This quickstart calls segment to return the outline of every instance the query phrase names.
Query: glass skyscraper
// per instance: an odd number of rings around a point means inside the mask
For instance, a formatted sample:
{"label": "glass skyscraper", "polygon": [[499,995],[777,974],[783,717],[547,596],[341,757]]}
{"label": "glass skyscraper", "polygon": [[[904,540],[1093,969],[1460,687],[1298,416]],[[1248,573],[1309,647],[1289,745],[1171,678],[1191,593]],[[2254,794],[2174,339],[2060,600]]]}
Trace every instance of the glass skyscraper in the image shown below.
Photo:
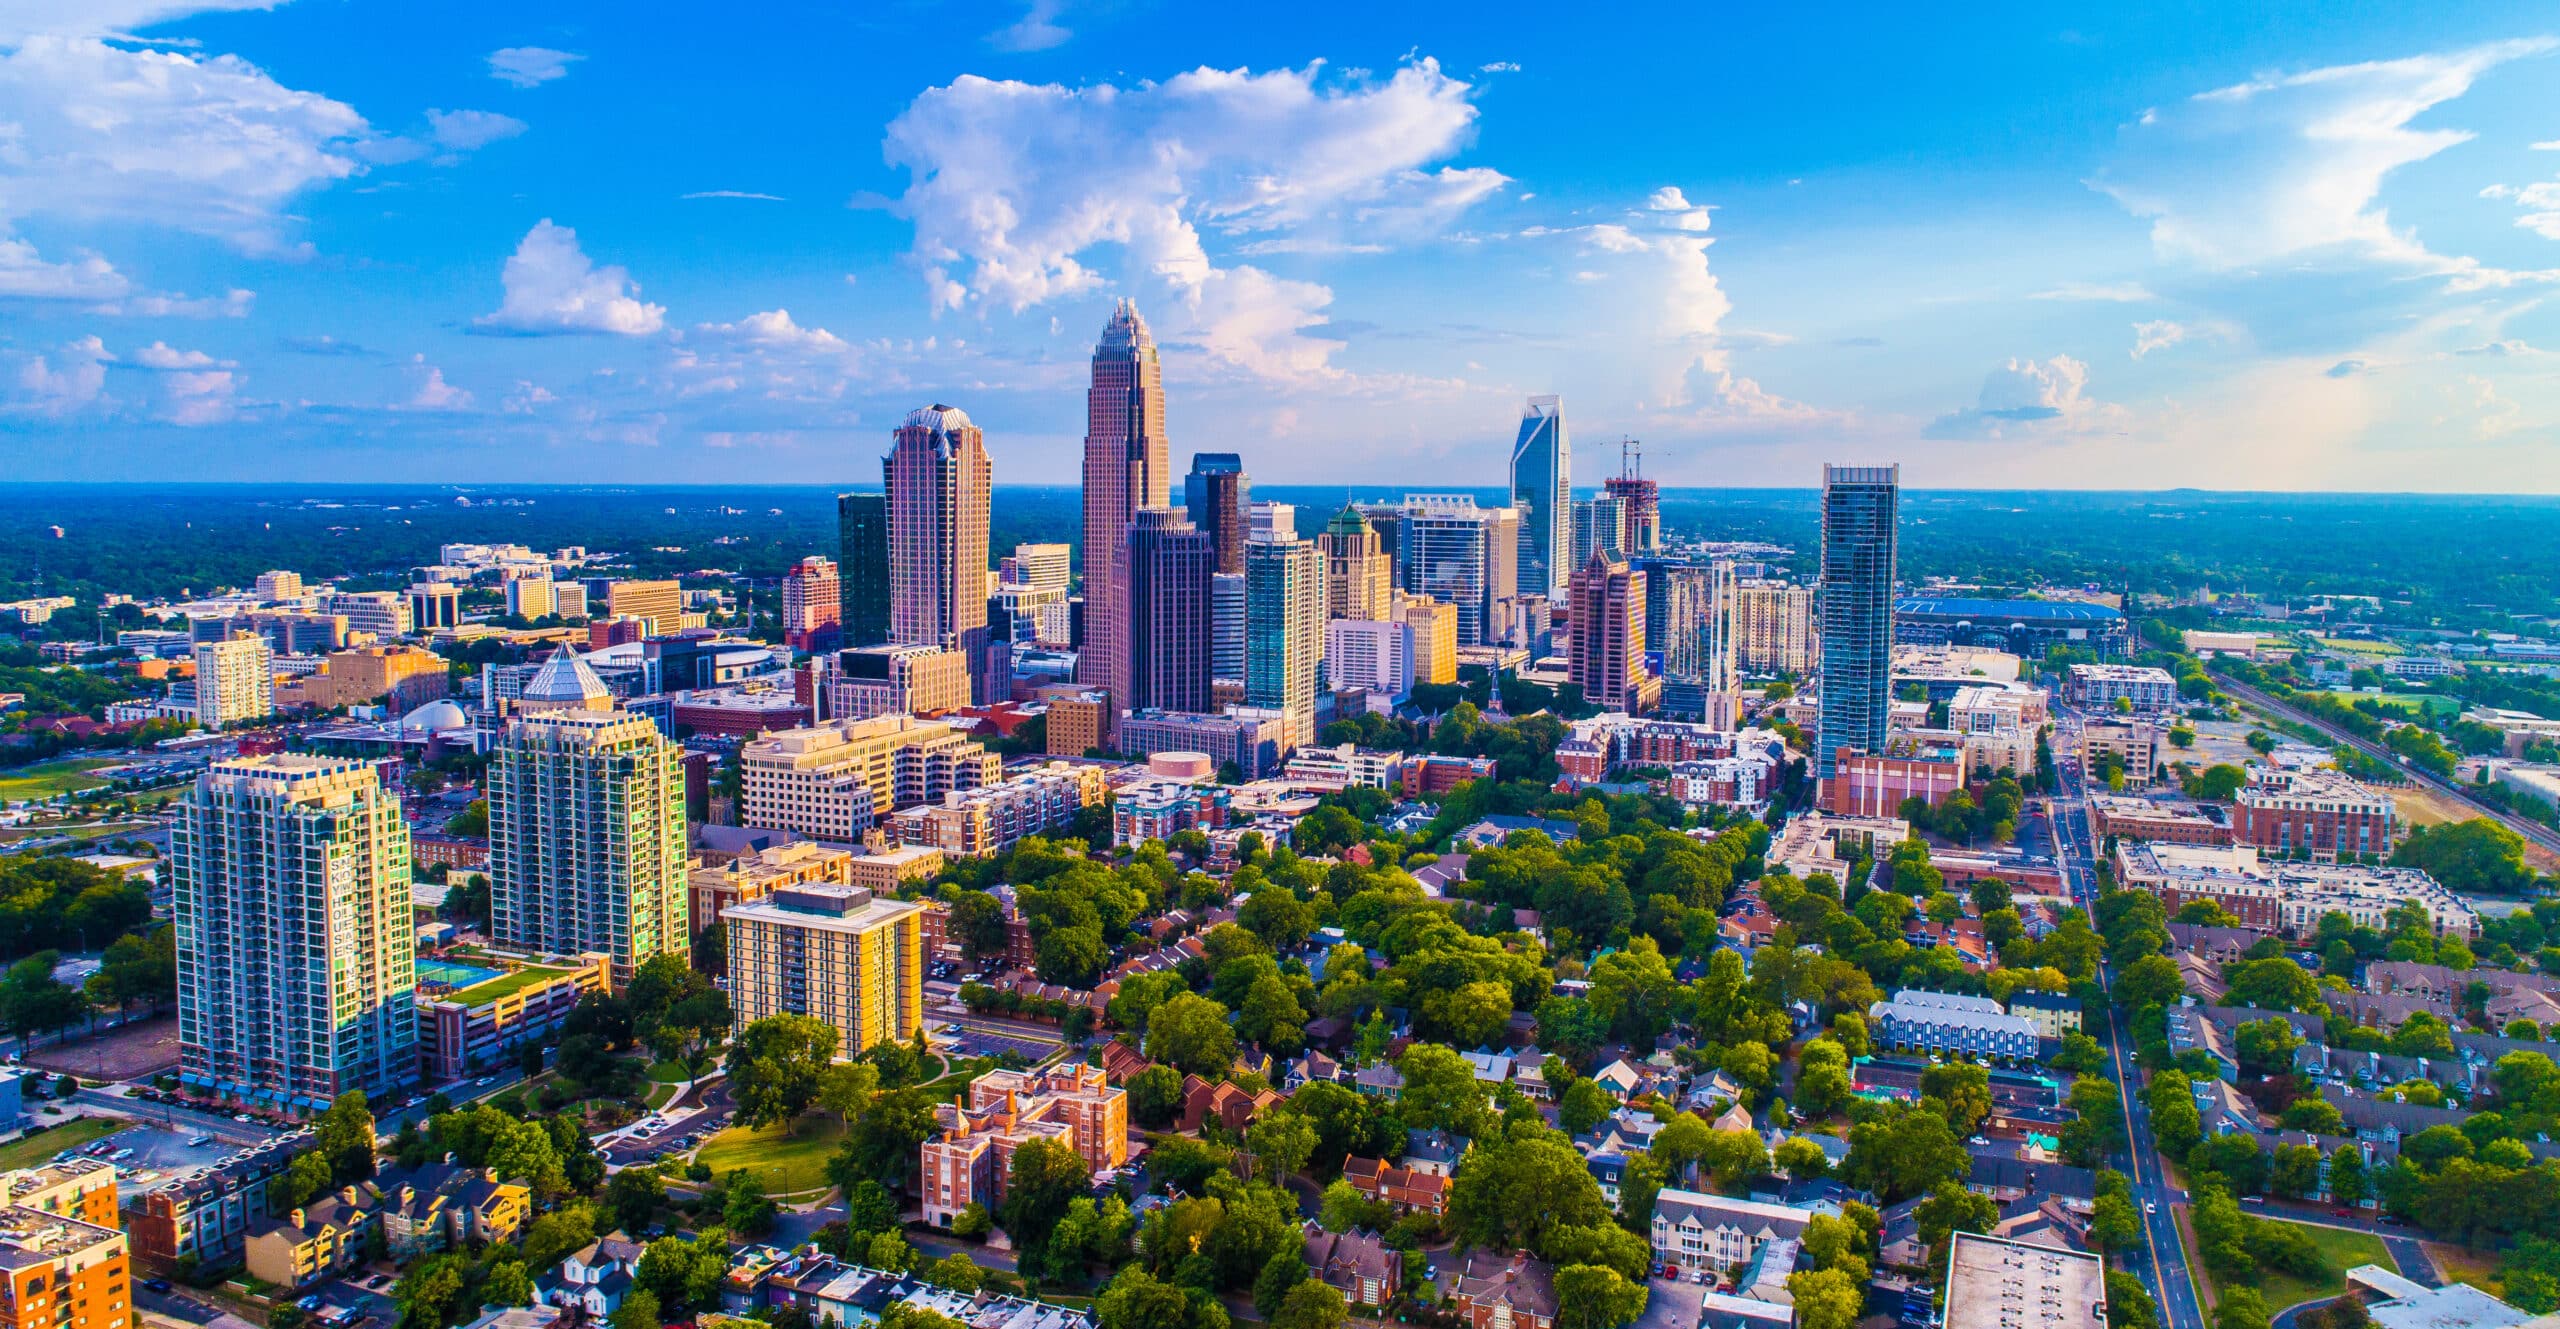
{"label": "glass skyscraper", "polygon": [[1898,466],[1825,466],[1824,470],[1821,578],[1819,596],[1822,659],[1817,771],[1826,780],[1836,775],[1836,752],[1843,747],[1882,752],[1889,728],[1898,502]]}
{"label": "glass skyscraper", "polygon": [[843,646],[858,647],[882,644],[888,641],[890,622],[890,586],[886,494],[874,493],[848,493],[839,495],[839,533],[838,588],[841,608],[840,641]]}
{"label": "glass skyscraper", "polygon": [[1569,556],[1573,541],[1569,435],[1558,395],[1530,397],[1523,413],[1511,458],[1511,505],[1520,513],[1517,558],[1518,585],[1524,593],[1556,599],[1566,596],[1574,568]]}
{"label": "glass skyscraper", "polygon": [[1249,534],[1250,482],[1242,467],[1239,453],[1196,453],[1184,486],[1185,509],[1194,526],[1210,534],[1216,552],[1218,573],[1240,573],[1244,571],[1244,546]]}

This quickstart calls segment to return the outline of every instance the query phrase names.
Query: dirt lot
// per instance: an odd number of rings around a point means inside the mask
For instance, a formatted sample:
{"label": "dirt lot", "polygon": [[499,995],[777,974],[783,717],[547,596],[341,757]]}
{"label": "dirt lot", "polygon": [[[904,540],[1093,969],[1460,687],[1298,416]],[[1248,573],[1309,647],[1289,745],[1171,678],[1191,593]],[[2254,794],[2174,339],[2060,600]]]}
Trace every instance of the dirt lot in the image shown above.
{"label": "dirt lot", "polygon": [[174,1015],[110,1029],[94,1037],[40,1046],[22,1059],[25,1063],[58,1073],[71,1073],[87,1079],[130,1080],[176,1068],[179,1058],[177,1022]]}
{"label": "dirt lot", "polygon": [[[2414,784],[2390,789],[2397,813],[2412,827],[2425,826],[2468,820],[2480,814],[2469,807],[2429,787]],[[2547,874],[2560,873],[2560,855],[2528,840],[2525,846],[2526,860],[2536,871]]]}

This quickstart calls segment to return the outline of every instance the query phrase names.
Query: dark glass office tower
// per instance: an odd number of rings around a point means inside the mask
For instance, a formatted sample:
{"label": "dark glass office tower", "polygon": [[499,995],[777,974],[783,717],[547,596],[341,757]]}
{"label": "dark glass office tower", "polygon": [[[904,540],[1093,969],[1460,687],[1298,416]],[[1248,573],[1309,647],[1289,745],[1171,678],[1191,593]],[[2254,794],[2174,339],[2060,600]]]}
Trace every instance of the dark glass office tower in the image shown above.
{"label": "dark glass office tower", "polygon": [[1196,453],[1184,487],[1186,513],[1195,527],[1211,536],[1217,559],[1215,572],[1238,575],[1244,571],[1245,544],[1250,532],[1250,481],[1242,468],[1239,453]]}
{"label": "dark glass office tower", "polygon": [[1835,775],[1837,750],[1845,747],[1881,753],[1889,727],[1898,500],[1898,465],[1864,467],[1824,465],[1822,555],[1819,600],[1822,658],[1817,770],[1824,780]]}
{"label": "dark glass office tower", "polygon": [[890,582],[886,496],[880,493],[849,493],[839,495],[839,592],[841,607],[841,644],[850,649],[887,643],[890,625]]}

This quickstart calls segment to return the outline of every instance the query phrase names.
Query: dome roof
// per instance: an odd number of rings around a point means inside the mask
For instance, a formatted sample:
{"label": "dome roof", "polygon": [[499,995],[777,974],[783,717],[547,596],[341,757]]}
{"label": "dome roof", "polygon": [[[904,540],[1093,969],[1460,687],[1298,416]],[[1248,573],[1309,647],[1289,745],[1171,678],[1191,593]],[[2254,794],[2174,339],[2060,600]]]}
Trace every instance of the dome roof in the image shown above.
{"label": "dome roof", "polygon": [[401,732],[411,734],[433,734],[470,726],[470,719],[457,704],[448,699],[437,699],[413,710],[400,719]]}
{"label": "dome roof", "polygon": [[957,429],[971,427],[972,423],[968,415],[959,408],[938,403],[908,412],[904,422],[907,427],[920,427],[946,433]]}

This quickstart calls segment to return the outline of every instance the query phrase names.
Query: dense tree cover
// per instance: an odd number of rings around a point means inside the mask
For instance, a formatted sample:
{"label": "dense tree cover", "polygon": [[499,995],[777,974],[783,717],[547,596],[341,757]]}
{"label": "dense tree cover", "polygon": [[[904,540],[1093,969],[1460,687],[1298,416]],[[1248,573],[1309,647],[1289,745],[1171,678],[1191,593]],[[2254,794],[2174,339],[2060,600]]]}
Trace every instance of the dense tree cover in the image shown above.
{"label": "dense tree cover", "polygon": [[14,959],[45,950],[86,951],[101,948],[119,937],[146,927],[151,917],[148,887],[136,881],[66,857],[0,857],[0,959]]}
{"label": "dense tree cover", "polygon": [[2422,869],[2451,889],[2464,893],[2521,894],[2534,884],[2535,875],[2525,860],[2523,838],[2487,817],[2413,829],[2393,854],[2392,863]]}

